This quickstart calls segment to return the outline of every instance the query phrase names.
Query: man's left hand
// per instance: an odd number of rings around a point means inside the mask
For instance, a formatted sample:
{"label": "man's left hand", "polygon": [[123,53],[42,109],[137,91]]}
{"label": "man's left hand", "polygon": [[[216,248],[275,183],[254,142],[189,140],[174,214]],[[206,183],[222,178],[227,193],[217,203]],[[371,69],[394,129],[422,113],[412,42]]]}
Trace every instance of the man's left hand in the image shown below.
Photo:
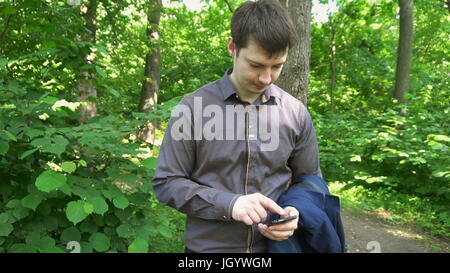
{"label": "man's left hand", "polygon": [[[268,226],[262,223],[258,224],[258,228],[262,235],[272,240],[280,241],[288,239],[289,237],[293,235],[298,226],[298,216],[296,219],[280,224],[276,225]],[[299,216],[299,213],[297,209],[289,206],[284,208],[285,214],[280,218],[284,218],[286,217],[295,215]]]}

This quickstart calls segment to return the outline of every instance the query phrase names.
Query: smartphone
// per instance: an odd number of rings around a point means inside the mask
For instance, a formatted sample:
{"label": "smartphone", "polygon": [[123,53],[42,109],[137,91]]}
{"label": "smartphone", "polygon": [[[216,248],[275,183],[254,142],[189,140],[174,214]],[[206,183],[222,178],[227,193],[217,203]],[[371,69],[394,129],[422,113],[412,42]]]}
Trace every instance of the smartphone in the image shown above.
{"label": "smartphone", "polygon": [[288,221],[293,220],[297,218],[297,215],[293,215],[295,216],[289,216],[285,218],[281,218],[274,220],[273,220],[268,223],[267,222],[267,226],[270,226],[279,224],[284,223]]}

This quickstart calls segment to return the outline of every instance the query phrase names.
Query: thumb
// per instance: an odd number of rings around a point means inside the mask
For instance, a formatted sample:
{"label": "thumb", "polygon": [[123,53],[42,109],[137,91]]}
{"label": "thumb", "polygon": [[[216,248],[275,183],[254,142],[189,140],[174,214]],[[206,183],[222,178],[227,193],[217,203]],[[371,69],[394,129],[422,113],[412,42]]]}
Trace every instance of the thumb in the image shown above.
{"label": "thumb", "polygon": [[288,216],[292,216],[296,215],[299,216],[299,212],[295,207],[289,206],[284,208],[286,215],[285,214],[286,218]]}

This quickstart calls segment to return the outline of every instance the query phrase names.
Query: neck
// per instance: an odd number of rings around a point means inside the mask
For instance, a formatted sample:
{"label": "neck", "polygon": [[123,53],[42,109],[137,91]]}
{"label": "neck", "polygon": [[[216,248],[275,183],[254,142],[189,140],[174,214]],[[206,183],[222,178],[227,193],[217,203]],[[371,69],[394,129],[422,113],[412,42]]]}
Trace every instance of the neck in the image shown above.
{"label": "neck", "polygon": [[232,83],[235,88],[237,93],[242,101],[247,102],[251,104],[259,97],[261,96],[261,94],[257,94],[251,93],[246,91],[242,88],[240,86],[237,82],[232,72],[230,75],[230,79]]}

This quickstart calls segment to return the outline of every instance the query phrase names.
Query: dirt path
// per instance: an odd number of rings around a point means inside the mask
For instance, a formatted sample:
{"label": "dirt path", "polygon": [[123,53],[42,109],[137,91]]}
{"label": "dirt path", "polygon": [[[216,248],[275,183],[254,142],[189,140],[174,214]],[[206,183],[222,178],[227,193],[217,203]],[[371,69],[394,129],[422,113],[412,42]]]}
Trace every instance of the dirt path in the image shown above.
{"label": "dirt path", "polygon": [[450,242],[445,242],[416,231],[412,228],[399,227],[386,224],[381,220],[369,214],[362,214],[352,213],[347,210],[343,210],[341,215],[345,231],[348,250],[351,253],[366,253],[370,252],[393,253],[426,253],[441,252],[450,253]]}

